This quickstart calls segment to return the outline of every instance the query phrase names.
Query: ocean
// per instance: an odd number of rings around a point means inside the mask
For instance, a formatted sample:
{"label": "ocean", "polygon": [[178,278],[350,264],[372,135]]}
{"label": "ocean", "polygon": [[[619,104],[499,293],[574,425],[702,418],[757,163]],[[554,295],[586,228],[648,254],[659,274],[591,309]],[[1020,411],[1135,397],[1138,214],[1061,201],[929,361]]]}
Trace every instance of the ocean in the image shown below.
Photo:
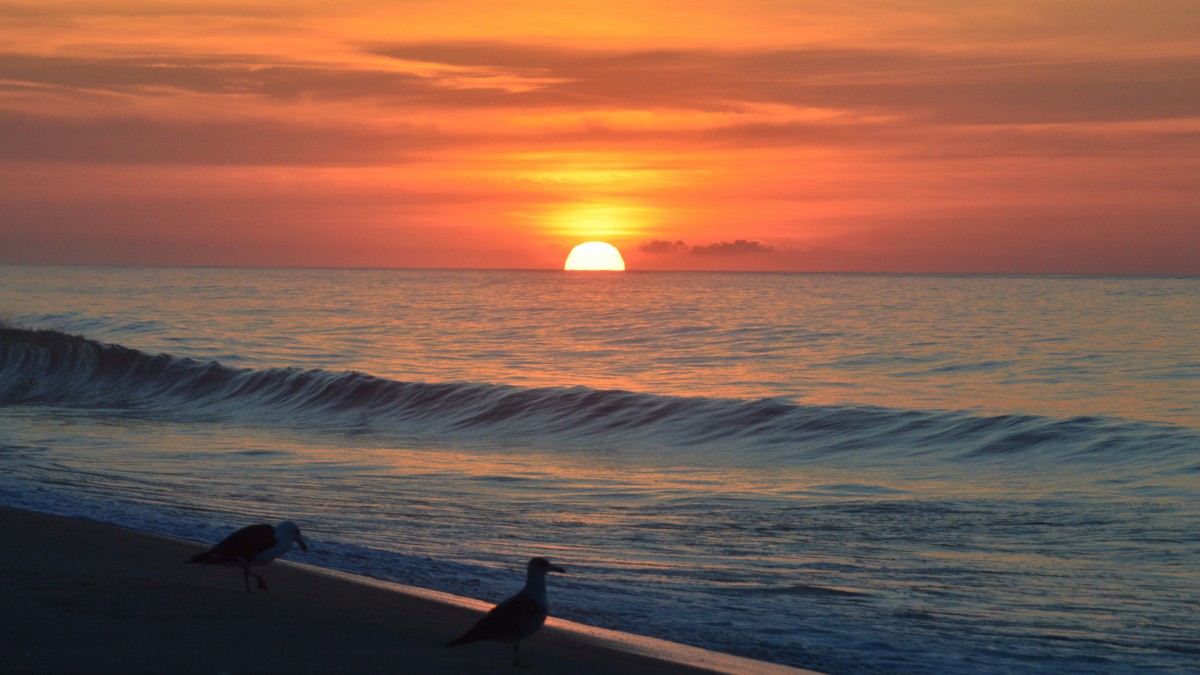
{"label": "ocean", "polygon": [[46,267],[0,266],[0,503],[211,543],[245,523],[291,519],[300,524],[312,549],[290,559],[494,602],[519,588],[526,559],[543,554],[569,571],[550,580],[553,616],[829,673],[1089,673],[1196,672],[1200,662],[1200,282],[1198,278],[521,271]]}

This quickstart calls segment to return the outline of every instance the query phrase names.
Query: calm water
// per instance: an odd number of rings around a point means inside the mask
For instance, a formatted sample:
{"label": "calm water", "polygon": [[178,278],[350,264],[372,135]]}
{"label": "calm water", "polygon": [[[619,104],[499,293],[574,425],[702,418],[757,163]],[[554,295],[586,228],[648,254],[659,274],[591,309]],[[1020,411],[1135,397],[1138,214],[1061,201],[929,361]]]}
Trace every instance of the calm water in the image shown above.
{"label": "calm water", "polygon": [[0,267],[0,502],[59,513],[78,514],[209,542],[245,522],[293,518],[316,546],[300,560],[484,599],[495,599],[517,588],[524,559],[545,554],[572,569],[552,586],[553,613],[570,619],[831,672],[1125,672],[1194,670],[1200,658],[1195,631],[1200,587],[1200,279],[451,271],[48,268]]}

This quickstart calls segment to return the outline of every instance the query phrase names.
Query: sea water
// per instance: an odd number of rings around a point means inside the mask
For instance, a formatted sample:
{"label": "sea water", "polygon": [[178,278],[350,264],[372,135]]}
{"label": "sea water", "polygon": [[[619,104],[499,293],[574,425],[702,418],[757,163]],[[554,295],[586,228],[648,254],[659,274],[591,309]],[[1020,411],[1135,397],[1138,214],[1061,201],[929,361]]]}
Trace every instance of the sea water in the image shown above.
{"label": "sea water", "polygon": [[550,580],[552,613],[571,620],[834,673],[1194,672],[1200,659],[1200,278],[945,276],[523,271],[3,267],[0,274],[0,503],[106,521],[209,543],[252,521],[296,520],[313,546],[299,561],[492,601],[517,590],[526,558],[545,554],[570,572]]}

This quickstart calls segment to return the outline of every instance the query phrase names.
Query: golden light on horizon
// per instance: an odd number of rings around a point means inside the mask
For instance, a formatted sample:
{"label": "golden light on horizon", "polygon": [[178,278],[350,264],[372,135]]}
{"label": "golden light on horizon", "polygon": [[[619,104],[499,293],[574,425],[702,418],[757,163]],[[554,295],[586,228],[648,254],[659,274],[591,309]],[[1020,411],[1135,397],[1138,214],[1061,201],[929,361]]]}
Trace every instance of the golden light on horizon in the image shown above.
{"label": "golden light on horizon", "polygon": [[573,271],[625,271],[625,263],[618,249],[608,243],[595,241],[576,245],[568,256],[564,265],[564,270]]}
{"label": "golden light on horizon", "polygon": [[610,199],[602,203],[551,204],[533,217],[547,235],[570,240],[605,241],[613,239],[627,239],[643,236],[647,230],[647,223],[657,218],[657,209],[627,201],[614,203]]}

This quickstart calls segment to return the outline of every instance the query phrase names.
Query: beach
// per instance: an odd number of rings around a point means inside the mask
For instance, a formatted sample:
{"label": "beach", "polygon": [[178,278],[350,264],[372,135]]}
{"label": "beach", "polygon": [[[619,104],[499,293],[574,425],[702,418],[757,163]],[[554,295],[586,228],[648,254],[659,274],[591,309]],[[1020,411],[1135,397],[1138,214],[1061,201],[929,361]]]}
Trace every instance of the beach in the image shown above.
{"label": "beach", "polygon": [[[480,643],[448,650],[444,643],[460,634],[478,618],[485,605],[464,600],[456,604],[407,592],[401,587],[279,560],[259,570],[270,582],[270,591],[246,594],[237,569],[185,565],[183,561],[205,546],[94,522],[0,507],[0,604],[4,609],[4,628],[0,633],[1,671],[8,673],[408,673],[512,673],[510,647],[497,643]],[[610,673],[667,675],[721,672],[795,673],[807,672],[655,641],[643,641],[552,619],[545,628],[522,644],[522,657],[536,673]],[[643,653],[657,648],[665,651],[657,655]]]}

